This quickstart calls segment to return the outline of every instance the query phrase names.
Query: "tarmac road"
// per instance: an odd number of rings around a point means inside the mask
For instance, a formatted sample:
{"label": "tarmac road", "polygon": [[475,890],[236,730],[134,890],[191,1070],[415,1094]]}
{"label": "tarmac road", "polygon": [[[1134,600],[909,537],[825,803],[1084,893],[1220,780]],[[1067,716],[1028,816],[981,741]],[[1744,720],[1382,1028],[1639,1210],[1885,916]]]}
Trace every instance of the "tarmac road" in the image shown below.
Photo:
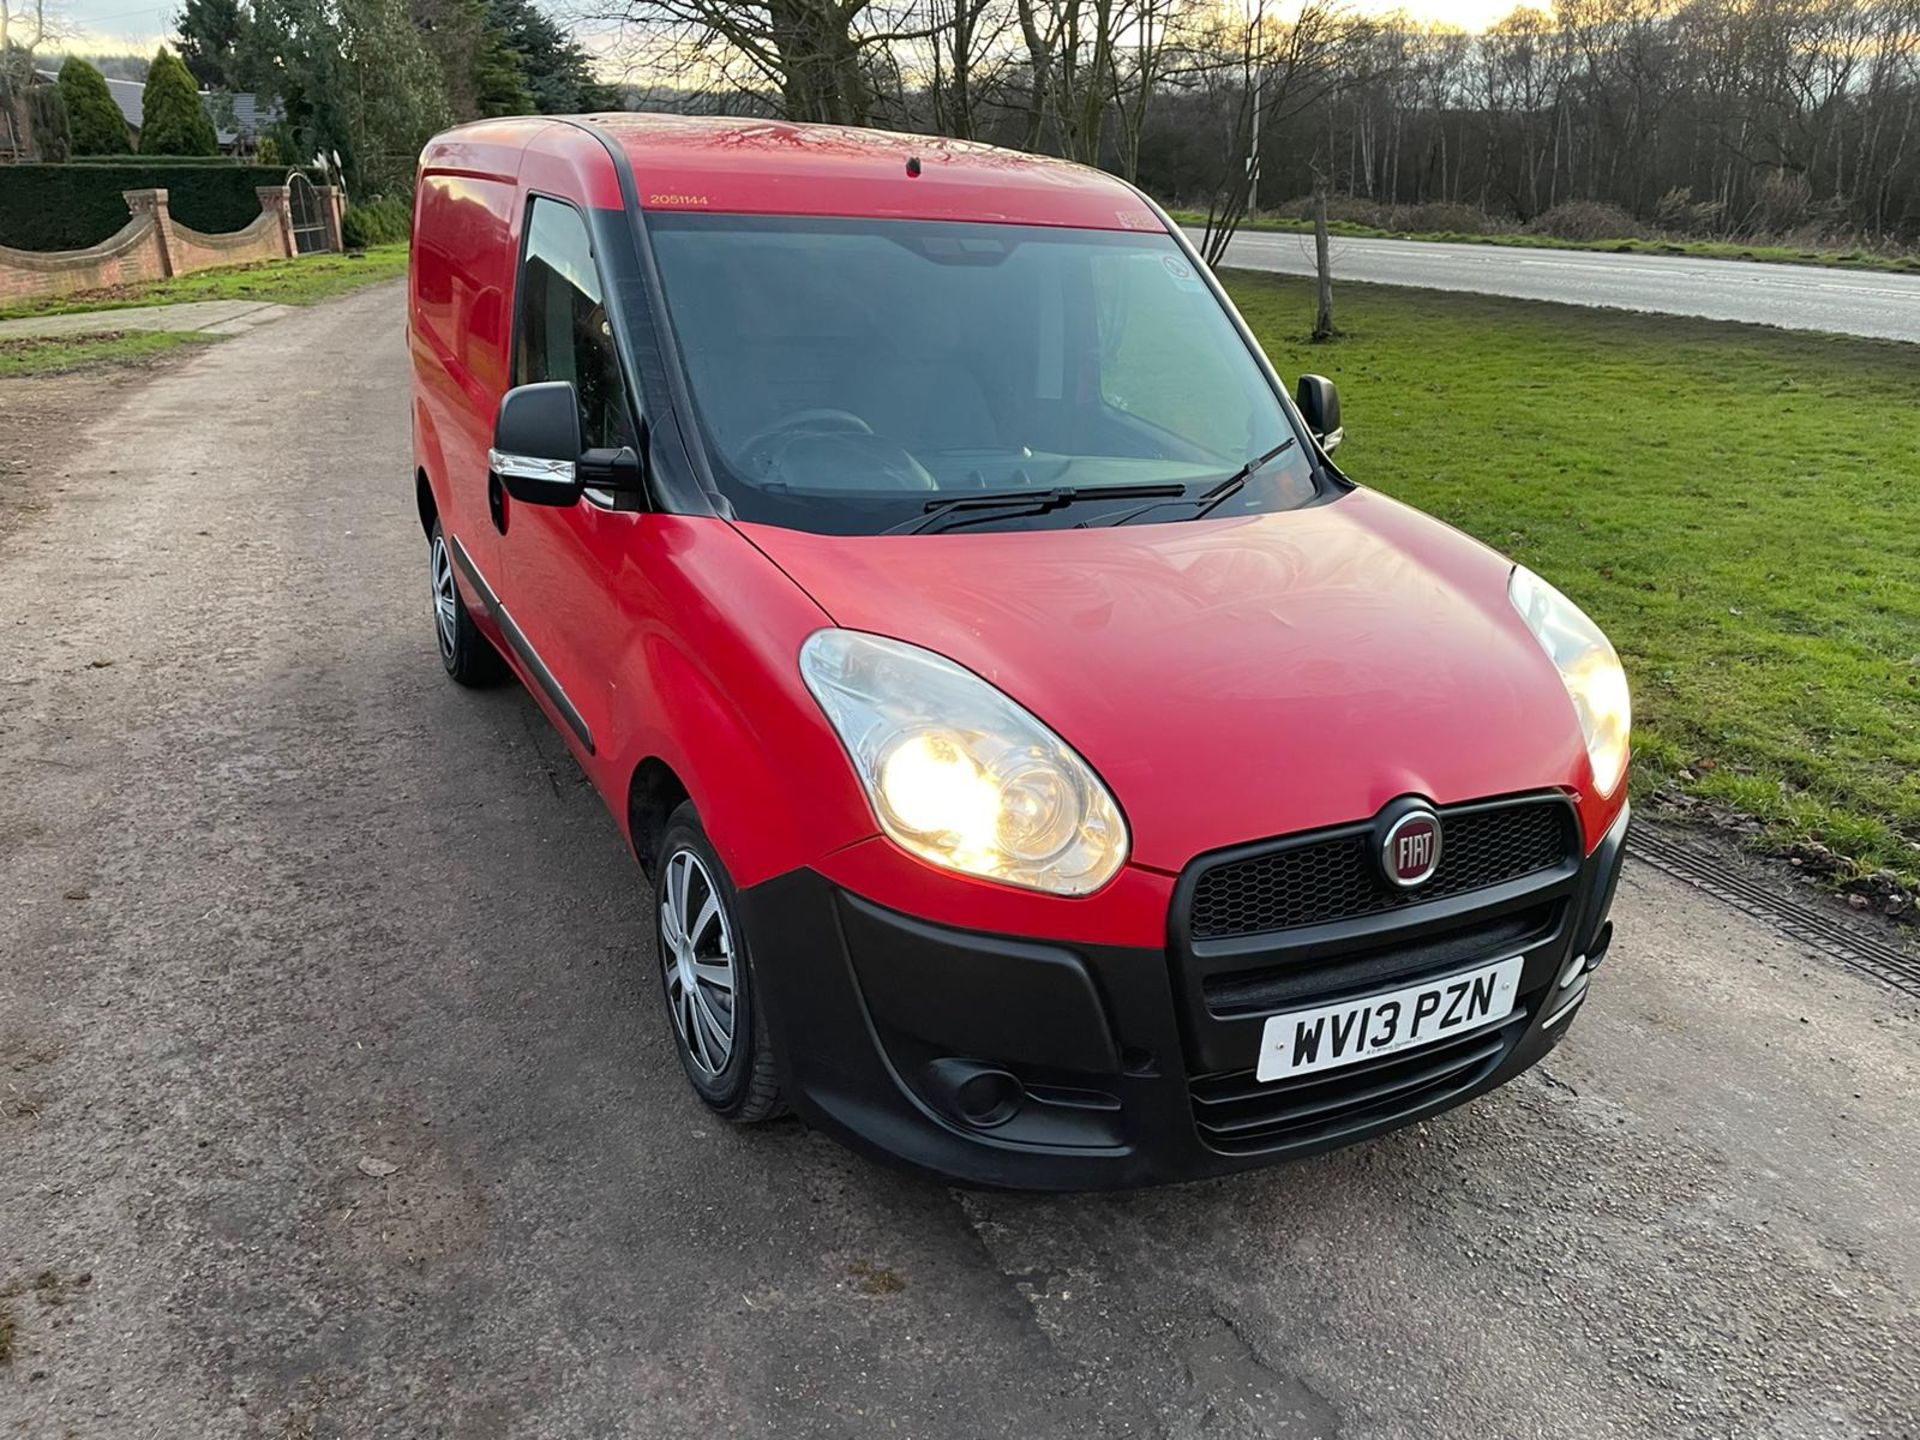
{"label": "tarmac road", "polygon": [[1584,1015],[1548,1065],[1464,1111],[1342,1154],[1223,1182],[1121,1196],[1046,1198],[958,1193],[862,1162],[793,1123],[738,1134],[698,1110],[668,1049],[638,871],[561,744],[520,689],[462,693],[438,672],[410,484],[399,290],[388,286],[279,320],[133,385],[74,445],[46,508],[0,541],[0,1291],[12,1338],[0,1371],[0,1436],[560,1436],[1773,1437],[1912,1436],[1920,1410],[1920,1058],[1915,1006],[1643,867],[1630,866],[1616,911],[1620,937]]}
{"label": "tarmac road", "polygon": [[[1331,243],[1335,280],[1473,292],[1571,304],[1695,316],[1800,329],[1920,342],[1920,276],[1781,264],[1486,245],[1335,237]],[[1243,230],[1230,244],[1227,265],[1299,275],[1314,274],[1312,236]]]}

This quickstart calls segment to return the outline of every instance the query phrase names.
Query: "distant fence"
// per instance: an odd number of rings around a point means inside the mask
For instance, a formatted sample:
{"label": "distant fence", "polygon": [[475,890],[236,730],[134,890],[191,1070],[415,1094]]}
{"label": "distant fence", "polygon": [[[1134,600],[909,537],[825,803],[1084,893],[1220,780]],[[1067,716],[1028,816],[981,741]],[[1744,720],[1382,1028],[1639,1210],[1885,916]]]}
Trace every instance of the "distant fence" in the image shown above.
{"label": "distant fence", "polygon": [[[260,213],[244,229],[211,235],[188,227],[171,218],[167,189],[149,188],[122,192],[130,218],[117,233],[95,245],[67,251],[32,251],[0,246],[0,302],[103,288],[219,267],[290,257],[297,253],[287,184],[255,187]],[[327,229],[327,249],[341,250],[342,197],[335,186],[315,187]]]}

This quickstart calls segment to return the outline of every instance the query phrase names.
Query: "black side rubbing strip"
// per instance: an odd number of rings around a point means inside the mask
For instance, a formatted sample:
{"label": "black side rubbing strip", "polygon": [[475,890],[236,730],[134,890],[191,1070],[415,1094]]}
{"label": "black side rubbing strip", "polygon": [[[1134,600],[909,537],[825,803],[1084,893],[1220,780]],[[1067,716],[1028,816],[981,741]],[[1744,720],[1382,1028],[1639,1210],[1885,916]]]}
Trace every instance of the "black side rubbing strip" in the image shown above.
{"label": "black side rubbing strip", "polygon": [[561,716],[588,754],[596,753],[590,730],[562,687],[482,576],[457,537],[451,537],[454,558],[462,573],[481,598],[483,604],[499,626],[510,646],[538,684],[551,705]]}

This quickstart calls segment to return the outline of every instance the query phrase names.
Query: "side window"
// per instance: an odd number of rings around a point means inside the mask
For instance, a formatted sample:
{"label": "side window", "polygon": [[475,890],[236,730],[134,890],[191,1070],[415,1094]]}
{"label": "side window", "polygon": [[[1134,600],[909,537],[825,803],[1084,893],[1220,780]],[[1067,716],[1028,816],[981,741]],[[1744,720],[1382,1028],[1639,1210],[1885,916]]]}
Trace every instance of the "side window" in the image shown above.
{"label": "side window", "polygon": [[520,286],[520,320],[514,384],[561,380],[573,382],[580,401],[583,443],[586,449],[638,444],[584,218],[569,205],[537,197],[532,201]]}

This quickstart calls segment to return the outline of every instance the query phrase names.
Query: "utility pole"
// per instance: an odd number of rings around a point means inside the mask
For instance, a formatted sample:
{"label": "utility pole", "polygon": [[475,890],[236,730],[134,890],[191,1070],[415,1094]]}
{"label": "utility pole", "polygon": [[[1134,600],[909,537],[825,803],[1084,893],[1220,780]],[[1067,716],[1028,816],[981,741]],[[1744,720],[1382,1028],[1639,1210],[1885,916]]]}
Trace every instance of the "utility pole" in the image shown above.
{"label": "utility pole", "polygon": [[1256,67],[1252,87],[1252,110],[1250,146],[1246,164],[1248,175],[1248,197],[1247,212],[1251,216],[1257,209],[1260,160],[1259,155],[1261,120],[1263,69]]}
{"label": "utility pole", "polygon": [[1316,168],[1314,173],[1313,208],[1317,287],[1316,319],[1312,338],[1315,342],[1332,340],[1336,334],[1333,318],[1332,285],[1327,208],[1327,178]]}

